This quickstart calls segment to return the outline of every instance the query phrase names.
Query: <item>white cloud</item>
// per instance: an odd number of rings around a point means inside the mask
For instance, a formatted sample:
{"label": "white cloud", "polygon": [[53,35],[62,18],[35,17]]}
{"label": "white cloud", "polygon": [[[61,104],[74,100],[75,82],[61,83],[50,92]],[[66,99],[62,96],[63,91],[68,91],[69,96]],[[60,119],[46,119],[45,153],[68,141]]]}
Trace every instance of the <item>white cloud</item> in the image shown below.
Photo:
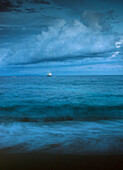
{"label": "white cloud", "polygon": [[[74,20],[73,23],[69,24],[64,20],[57,20],[57,21],[54,25],[50,26],[47,30],[43,31],[38,35],[29,37],[26,39],[17,44],[10,48],[10,52],[6,53],[5,57],[4,58],[4,62],[8,64],[17,64],[26,63],[24,64],[33,63],[38,63],[46,61],[62,60],[68,60],[72,58],[70,57],[76,56],[82,56],[79,58],[83,59],[83,57],[90,54],[90,58],[95,56],[95,54],[108,52],[109,51],[113,50],[115,47],[115,37],[111,35],[106,35],[99,31],[93,31],[81,22],[77,20]],[[75,58],[76,61],[76,57]]]}
{"label": "white cloud", "polygon": [[121,40],[115,43],[116,47],[116,48],[120,48],[123,43],[123,40]]}
{"label": "white cloud", "polygon": [[110,58],[114,58],[121,52],[118,51],[114,53]]}

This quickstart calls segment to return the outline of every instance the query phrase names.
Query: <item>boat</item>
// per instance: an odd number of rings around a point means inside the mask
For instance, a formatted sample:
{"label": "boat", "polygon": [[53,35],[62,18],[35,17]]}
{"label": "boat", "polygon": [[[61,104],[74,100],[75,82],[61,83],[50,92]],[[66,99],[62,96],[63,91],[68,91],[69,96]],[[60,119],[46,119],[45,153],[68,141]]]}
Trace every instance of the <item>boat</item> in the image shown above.
{"label": "boat", "polygon": [[50,71],[48,74],[47,72],[47,77],[51,77],[52,75],[52,73]]}

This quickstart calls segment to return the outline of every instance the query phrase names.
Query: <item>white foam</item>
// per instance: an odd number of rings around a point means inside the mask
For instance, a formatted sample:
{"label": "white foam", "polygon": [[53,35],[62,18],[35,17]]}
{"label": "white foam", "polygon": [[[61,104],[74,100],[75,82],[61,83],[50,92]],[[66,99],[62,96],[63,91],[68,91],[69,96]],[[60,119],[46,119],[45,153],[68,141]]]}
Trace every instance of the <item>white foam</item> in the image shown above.
{"label": "white foam", "polygon": [[7,151],[14,152],[27,152],[35,150],[39,150],[43,152],[51,152],[70,153],[74,154],[77,153],[81,154],[96,153],[123,153],[123,136],[122,132],[123,128],[122,124],[123,122],[122,120],[119,120],[115,121],[111,121],[89,122],[68,122],[54,123],[44,124],[26,123],[2,124],[0,126],[0,149],[7,149]]}

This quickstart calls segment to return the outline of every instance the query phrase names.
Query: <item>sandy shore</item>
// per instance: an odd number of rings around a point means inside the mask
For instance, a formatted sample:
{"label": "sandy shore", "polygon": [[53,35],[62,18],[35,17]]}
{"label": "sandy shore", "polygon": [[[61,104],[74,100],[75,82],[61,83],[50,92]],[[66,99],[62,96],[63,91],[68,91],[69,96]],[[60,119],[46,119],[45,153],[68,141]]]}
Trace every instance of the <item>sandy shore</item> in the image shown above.
{"label": "sandy shore", "polygon": [[78,155],[69,155],[51,154],[33,153],[13,154],[5,154],[1,153],[0,156],[0,170],[45,170],[82,170],[96,170],[94,169],[103,170],[123,170],[123,155],[108,155],[104,156],[100,155],[90,155],[86,156]]}

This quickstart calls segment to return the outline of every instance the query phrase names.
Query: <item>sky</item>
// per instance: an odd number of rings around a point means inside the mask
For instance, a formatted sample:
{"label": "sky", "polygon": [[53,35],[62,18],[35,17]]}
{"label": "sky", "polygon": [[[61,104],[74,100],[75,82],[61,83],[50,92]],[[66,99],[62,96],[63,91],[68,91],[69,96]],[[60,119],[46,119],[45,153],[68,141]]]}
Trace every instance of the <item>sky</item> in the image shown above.
{"label": "sky", "polygon": [[123,0],[0,0],[0,76],[11,75],[45,75],[49,72],[51,72],[55,75],[123,75]]}

